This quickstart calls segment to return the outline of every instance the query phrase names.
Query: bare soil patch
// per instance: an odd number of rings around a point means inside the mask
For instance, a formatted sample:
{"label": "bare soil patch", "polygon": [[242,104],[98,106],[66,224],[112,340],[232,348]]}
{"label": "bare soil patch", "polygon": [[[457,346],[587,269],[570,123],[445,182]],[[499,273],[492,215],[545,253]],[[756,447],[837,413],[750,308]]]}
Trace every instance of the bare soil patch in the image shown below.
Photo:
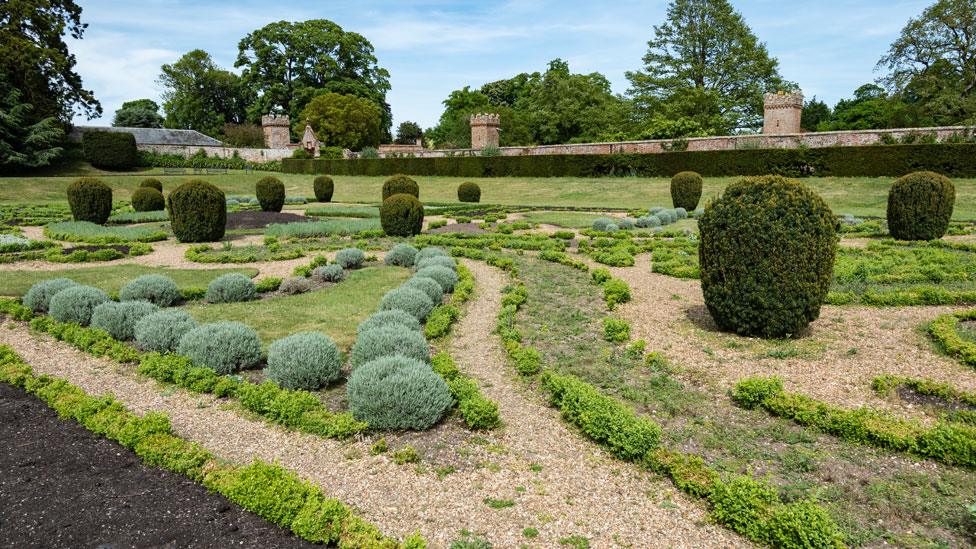
{"label": "bare soil patch", "polygon": [[257,229],[264,228],[270,224],[279,223],[306,222],[313,220],[303,215],[298,215],[293,213],[277,212],[251,211],[240,211],[227,213],[226,230],[251,229]]}
{"label": "bare soil patch", "polygon": [[476,223],[454,223],[426,231],[431,234],[450,233],[482,234],[487,232]]}

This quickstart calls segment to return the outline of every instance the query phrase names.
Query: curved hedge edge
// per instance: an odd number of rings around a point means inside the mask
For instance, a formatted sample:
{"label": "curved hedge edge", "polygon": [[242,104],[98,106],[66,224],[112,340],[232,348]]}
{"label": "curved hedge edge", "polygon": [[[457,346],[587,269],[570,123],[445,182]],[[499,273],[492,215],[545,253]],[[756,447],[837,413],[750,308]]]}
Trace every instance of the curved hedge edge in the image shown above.
{"label": "curved hedge edge", "polygon": [[53,263],[88,263],[112,261],[126,257],[135,257],[144,255],[154,252],[153,248],[148,244],[138,242],[129,244],[129,253],[125,254],[113,248],[107,248],[93,251],[85,250],[75,250],[68,254],[64,254],[62,246],[50,241],[42,241],[50,244],[42,247],[43,251],[36,249],[19,252],[0,253],[0,264],[15,263],[20,261],[41,260]]}
{"label": "curved hedge edge", "polygon": [[457,407],[467,427],[473,430],[490,430],[501,426],[502,422],[499,416],[497,403],[489,399],[483,395],[476,381],[462,372],[447,352],[439,352],[432,357],[432,369],[445,380],[451,393],[457,402]]}
{"label": "curved hedge edge", "polygon": [[976,304],[976,291],[966,290],[949,290],[933,285],[927,286],[918,286],[909,290],[901,290],[886,292],[867,292],[860,296],[852,292],[829,292],[825,300],[825,304],[832,305],[864,305],[878,307],[953,305],[971,305]]}
{"label": "curved hedge edge", "polygon": [[[146,466],[155,467],[181,474],[226,497],[246,510],[289,530],[297,536],[308,541],[344,546],[422,549],[427,543],[417,532],[400,542],[382,535],[378,528],[356,515],[340,501],[327,497],[319,488],[279,465],[256,460],[251,465],[239,466],[219,460],[209,451],[196,443],[174,436],[166,414],[151,412],[140,418],[111,396],[94,397],[63,379],[45,375],[38,376],[8,345],[0,345],[0,381],[19,387],[43,401],[63,418],[71,418],[93,433],[118,442],[141,458]],[[289,501],[288,510],[281,510],[280,501]]]}
{"label": "curved hedge edge", "polygon": [[976,368],[976,343],[967,341],[958,334],[957,327],[960,320],[971,320],[976,319],[976,310],[941,315],[931,322],[928,329],[929,334],[944,351],[964,364]]}
{"label": "curved hedge edge", "polygon": [[547,249],[540,252],[538,256],[542,260],[556,263],[576,269],[585,272],[589,271],[589,266],[584,262],[574,258],[565,252]]}
{"label": "curved hedge edge", "polygon": [[772,415],[790,419],[801,425],[814,427],[826,433],[849,441],[914,455],[952,465],[976,467],[976,427],[942,421],[929,428],[914,421],[900,419],[883,412],[864,407],[854,410],[842,409],[800,394],[784,392],[781,379],[775,377],[769,378],[756,377],[745,379],[736,384],[732,391],[732,400],[743,408],[752,409],[760,406]]}
{"label": "curved hedge edge", "polygon": [[458,263],[456,269],[459,281],[455,286],[449,304],[438,304],[431,312],[425,322],[424,331],[425,337],[432,340],[444,337],[450,332],[452,326],[461,316],[460,307],[470,299],[474,292],[475,280],[469,269]]}
{"label": "curved hedge edge", "polygon": [[959,390],[949,384],[928,379],[918,378],[911,378],[886,374],[876,377],[872,382],[872,389],[880,395],[885,396],[894,392],[899,386],[903,386],[921,395],[932,396],[944,400],[948,404],[960,403],[970,406],[976,406],[976,393]]}

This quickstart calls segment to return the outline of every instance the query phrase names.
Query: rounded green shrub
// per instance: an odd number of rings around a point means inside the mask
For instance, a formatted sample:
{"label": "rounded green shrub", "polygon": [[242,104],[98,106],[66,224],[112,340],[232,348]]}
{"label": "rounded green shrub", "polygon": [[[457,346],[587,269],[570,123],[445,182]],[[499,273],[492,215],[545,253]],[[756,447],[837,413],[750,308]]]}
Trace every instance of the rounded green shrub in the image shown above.
{"label": "rounded green shrub", "polygon": [[607,230],[608,225],[613,224],[615,220],[610,218],[601,217],[594,220],[592,224],[592,230],[602,232],[608,231]]}
{"label": "rounded green shrub", "polygon": [[415,289],[422,291],[428,296],[435,305],[442,302],[444,293],[439,283],[431,278],[415,276],[403,283],[400,287]]}
{"label": "rounded green shrub", "polygon": [[147,301],[133,301],[117,302],[109,301],[96,306],[92,313],[90,325],[95,328],[102,329],[114,338],[121,341],[129,341],[135,338],[135,325],[141,319],[157,311],[159,307]]}
{"label": "rounded green shrub", "polygon": [[36,313],[46,312],[49,307],[49,303],[51,298],[58,293],[68,288],[79,286],[75,281],[65,278],[55,278],[46,280],[36,283],[28,290],[23,299],[23,304]]}
{"label": "rounded green shrub", "polygon": [[793,548],[809,547],[838,548],[845,547],[843,533],[823,506],[812,500],[805,500],[791,503],[787,505],[775,506],[768,522],[769,542],[772,547]]}
{"label": "rounded green shrub", "polygon": [[96,168],[111,170],[128,170],[136,167],[139,161],[139,157],[136,140],[133,134],[125,131],[85,131],[82,135],[82,147],[85,158]]}
{"label": "rounded green shrub", "polygon": [[401,310],[406,312],[419,321],[424,321],[430,313],[434,306],[434,304],[427,294],[417,289],[408,288],[401,286],[386,293],[381,300],[379,307],[380,311],[391,310]]}
{"label": "rounded green shrub", "polygon": [[50,299],[48,308],[50,317],[55,321],[69,323],[76,323],[86,327],[90,322],[94,310],[98,305],[110,301],[109,296],[102,290],[87,286],[75,285],[56,293]]}
{"label": "rounded green shrub", "polygon": [[454,270],[443,266],[433,265],[435,266],[426,267],[417,271],[416,276],[432,278],[440,284],[445,293],[453,292],[453,290],[458,281],[458,276]]}
{"label": "rounded green shrub", "polygon": [[416,248],[407,244],[400,243],[394,246],[386,255],[384,259],[385,264],[404,267],[409,267],[413,266],[418,252]]}
{"label": "rounded green shrub", "polygon": [[428,258],[441,256],[446,257],[450,257],[447,251],[440,247],[436,246],[428,246],[418,252],[415,257],[415,263],[428,259]]}
{"label": "rounded green shrub", "polygon": [[179,242],[211,242],[220,240],[225,234],[227,209],[225,195],[216,186],[201,180],[192,180],[181,185],[170,193],[167,203],[172,229]]}
{"label": "rounded green shrub", "polygon": [[686,209],[679,207],[675,207],[677,208],[674,208],[673,212],[678,220],[685,219],[689,216]]}
{"label": "rounded green shrub", "polygon": [[119,300],[124,301],[137,301],[142,300],[150,302],[160,307],[168,307],[177,302],[182,296],[174,280],[167,276],[158,274],[148,274],[137,277],[122,287],[119,293]]}
{"label": "rounded green shrub", "polygon": [[319,175],[313,181],[313,191],[317,201],[320,202],[331,202],[334,192],[334,183],[331,177],[324,175]]}
{"label": "rounded green shrub", "polygon": [[456,271],[457,267],[457,263],[453,258],[446,256],[435,256],[423,258],[422,260],[415,262],[415,269],[420,270],[432,266],[442,266]]}
{"label": "rounded green shrub", "polygon": [[183,336],[198,326],[196,321],[187,311],[176,309],[169,309],[152,313],[143,317],[137,321],[134,327],[134,337],[137,344],[140,348],[149,351],[164,353],[176,351]]}
{"label": "rounded green shrub", "polygon": [[368,330],[359,333],[350,353],[350,365],[354,369],[368,362],[384,356],[400,355],[430,364],[430,350],[426,338],[418,330],[414,330],[401,325],[395,325]]}
{"label": "rounded green shrub", "polygon": [[382,200],[385,201],[392,196],[399,194],[408,194],[419,199],[419,185],[411,178],[402,174],[397,174],[388,178],[384,183],[382,189]]}
{"label": "rounded green shrub", "polygon": [[69,184],[66,191],[69,206],[75,221],[86,221],[98,224],[104,224],[110,216],[112,208],[112,191],[110,187],[97,178],[89,177],[82,177]]}
{"label": "rounded green shrub", "polygon": [[355,248],[346,248],[337,252],[335,259],[335,262],[344,269],[356,269],[361,268],[365,260],[365,254],[361,249]]}
{"label": "rounded green shrub", "polygon": [[267,176],[259,180],[255,186],[255,193],[262,211],[271,212],[280,212],[285,202],[285,188],[283,183],[275,177],[271,176]]}
{"label": "rounded green shrub", "polygon": [[672,179],[670,189],[674,208],[680,207],[688,211],[692,211],[696,209],[701,198],[703,181],[701,175],[695,172],[690,171],[678,172]]}
{"label": "rounded green shrub", "polygon": [[336,344],[329,338],[320,332],[302,332],[277,340],[268,347],[266,375],[281,388],[296,390],[316,390],[338,379],[342,363],[340,354]]}
{"label": "rounded green shrub", "polygon": [[747,335],[782,337],[798,333],[818,316],[831,283],[837,239],[835,218],[823,199],[800,182],[777,176],[745,178],[728,186],[723,195],[709,206],[699,221],[700,241],[699,247],[701,283],[706,305],[716,323],[721,329]]}
{"label": "rounded green shrub", "polygon": [[461,202],[475,203],[480,202],[481,190],[479,186],[472,182],[463,182],[457,189],[458,200]]}
{"label": "rounded green shrub", "polygon": [[616,223],[620,230],[632,230],[634,227],[634,223],[631,219],[625,218],[619,218]]}
{"label": "rounded green shrub", "polygon": [[932,172],[915,172],[899,178],[893,183],[888,195],[887,218],[889,231],[892,237],[901,240],[932,240],[941,238],[947,232],[955,201],[955,189],[951,181],[945,176]]}
{"label": "rounded green shrub", "polygon": [[154,188],[150,187],[141,187],[134,191],[131,198],[131,202],[134,210],[138,212],[165,210],[165,200],[162,193]]}
{"label": "rounded green shrub", "polygon": [[387,235],[407,237],[419,234],[423,228],[424,210],[423,206],[415,196],[401,193],[391,196],[383,201],[380,211],[380,219],[382,228]]}
{"label": "rounded green shrub", "polygon": [[327,282],[331,282],[335,283],[343,280],[345,276],[344,270],[341,265],[335,263],[323,266],[322,266],[315,269],[311,275],[315,278]]}
{"label": "rounded green shrub", "polygon": [[163,189],[162,183],[159,179],[155,178],[144,178],[138,187],[143,188],[152,188],[162,193]]}
{"label": "rounded green shrub", "polygon": [[365,319],[357,328],[357,334],[376,329],[397,326],[416,331],[421,329],[420,323],[415,317],[403,310],[399,309],[391,309],[377,312]]}
{"label": "rounded green shrub", "polygon": [[352,415],[359,420],[367,422],[372,429],[385,430],[425,430],[437,423],[454,402],[445,381],[425,363],[401,356],[391,356],[378,359],[363,365],[352,372],[347,385],[347,398]]}
{"label": "rounded green shrub", "polygon": [[635,223],[636,227],[641,228],[650,228],[657,227],[661,226],[661,222],[659,218],[655,216],[651,215],[638,218]]}
{"label": "rounded green shrub", "polygon": [[262,360],[260,339],[254,330],[239,322],[224,321],[200,325],[182,336],[176,352],[189,358],[195,366],[211,368],[220,374],[231,374],[243,369],[252,368]]}
{"label": "rounded green shrub", "polygon": [[248,301],[254,299],[256,295],[256,286],[252,279],[240,273],[229,273],[213,279],[208,286],[205,296],[206,301],[210,303],[224,303]]}
{"label": "rounded green shrub", "polygon": [[619,230],[619,226],[615,223],[610,223],[606,225],[605,226],[604,231],[607,232],[615,232]]}

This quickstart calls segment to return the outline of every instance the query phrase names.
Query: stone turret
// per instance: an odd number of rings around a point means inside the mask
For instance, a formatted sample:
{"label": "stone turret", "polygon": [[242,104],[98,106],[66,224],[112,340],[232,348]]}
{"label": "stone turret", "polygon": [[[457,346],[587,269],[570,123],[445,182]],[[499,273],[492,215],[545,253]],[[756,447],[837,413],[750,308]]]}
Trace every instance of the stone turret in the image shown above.
{"label": "stone turret", "polygon": [[801,118],[803,106],[803,96],[801,92],[789,93],[780,92],[764,94],[764,117],[763,134],[771,135],[792,134],[801,133]]}
{"label": "stone turret", "polygon": [[302,139],[300,145],[304,150],[314,157],[319,157],[319,141],[310,125],[307,121]]}
{"label": "stone turret", "polygon": [[277,115],[271,114],[262,116],[262,126],[266,148],[273,149],[281,149],[288,148],[291,140],[290,135],[290,117],[287,115]]}
{"label": "stone turret", "polygon": [[471,137],[471,149],[482,149],[486,147],[499,147],[499,139],[500,116],[497,114],[486,113],[484,114],[475,114],[470,117]]}

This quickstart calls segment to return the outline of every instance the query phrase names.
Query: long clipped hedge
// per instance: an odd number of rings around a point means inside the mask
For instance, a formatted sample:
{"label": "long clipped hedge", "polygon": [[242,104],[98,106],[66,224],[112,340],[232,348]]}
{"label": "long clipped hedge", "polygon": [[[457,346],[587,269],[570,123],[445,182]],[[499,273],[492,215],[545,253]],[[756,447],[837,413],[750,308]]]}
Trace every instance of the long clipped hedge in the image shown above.
{"label": "long clipped hedge", "polygon": [[921,144],[782,149],[757,149],[671,152],[656,154],[616,154],[608,155],[588,154],[421,158],[282,160],[282,171],[286,173],[385,176],[401,173],[418,176],[488,177],[581,177],[634,175],[648,177],[670,177],[681,171],[695,171],[706,177],[759,175],[860,177],[899,176],[921,170],[935,171],[950,177],[976,177],[976,144],[958,144]]}

